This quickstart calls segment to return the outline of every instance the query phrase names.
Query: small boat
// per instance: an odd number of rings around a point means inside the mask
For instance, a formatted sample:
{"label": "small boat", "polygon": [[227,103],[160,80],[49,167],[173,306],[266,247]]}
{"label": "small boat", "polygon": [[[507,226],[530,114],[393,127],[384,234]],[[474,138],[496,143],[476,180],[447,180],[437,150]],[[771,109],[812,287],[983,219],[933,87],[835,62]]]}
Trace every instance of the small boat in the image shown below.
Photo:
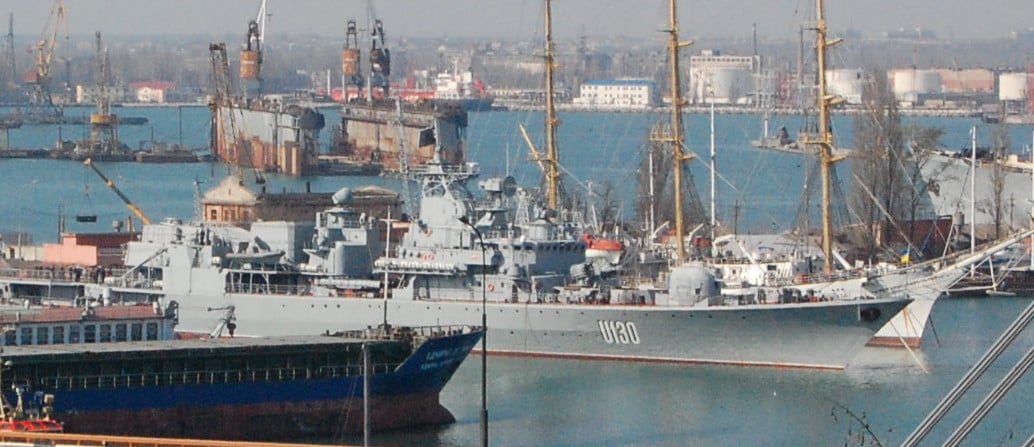
{"label": "small boat", "polygon": [[602,260],[612,265],[617,265],[625,251],[625,245],[620,240],[594,237],[590,234],[583,234],[582,239],[586,242],[585,256],[587,260]]}
{"label": "small boat", "polygon": [[[19,386],[14,386],[13,390],[16,397],[16,403],[13,407],[9,405],[5,396],[0,395],[0,432],[60,433],[64,431],[64,424],[51,418],[54,400],[54,394],[40,394],[35,397],[28,408],[23,397],[26,388]],[[0,369],[0,382],[2,382],[2,369]]]}

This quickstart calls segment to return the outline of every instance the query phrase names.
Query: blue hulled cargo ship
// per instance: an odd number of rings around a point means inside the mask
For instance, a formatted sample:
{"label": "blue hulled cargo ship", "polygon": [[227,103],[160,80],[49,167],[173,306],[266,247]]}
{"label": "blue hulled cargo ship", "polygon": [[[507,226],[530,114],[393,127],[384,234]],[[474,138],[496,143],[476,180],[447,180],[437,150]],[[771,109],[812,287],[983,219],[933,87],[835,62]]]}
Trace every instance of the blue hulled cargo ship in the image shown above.
{"label": "blue hulled cargo ship", "polygon": [[[452,414],[439,403],[439,393],[481,337],[483,330],[464,326],[437,326],[356,332],[321,336],[257,338],[228,338],[110,343],[7,346],[3,353],[4,368],[0,385],[14,399],[18,390],[28,402],[54,395],[52,416],[65,424],[65,431],[98,434],[265,441],[331,437],[364,429],[364,379],[368,377],[369,391],[365,393],[371,429],[384,430],[455,422]],[[364,349],[369,355],[364,364]]]}

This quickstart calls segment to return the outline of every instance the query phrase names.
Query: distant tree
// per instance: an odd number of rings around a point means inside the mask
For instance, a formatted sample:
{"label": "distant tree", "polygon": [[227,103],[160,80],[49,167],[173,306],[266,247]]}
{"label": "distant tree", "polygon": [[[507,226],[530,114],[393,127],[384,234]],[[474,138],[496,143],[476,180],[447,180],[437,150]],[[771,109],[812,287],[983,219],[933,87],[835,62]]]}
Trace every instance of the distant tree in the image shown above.
{"label": "distant tree", "polygon": [[863,256],[873,260],[882,249],[882,243],[886,240],[887,222],[892,224],[909,216],[907,194],[912,189],[907,166],[909,160],[906,153],[899,112],[893,94],[889,90],[885,71],[876,69],[868,73],[863,88],[863,112],[854,119],[855,142],[854,155],[851,165],[852,175],[860,185],[852,190],[851,206],[866,230],[859,241]]}
{"label": "distant tree", "polygon": [[[1010,142],[1007,125],[1002,123],[992,129],[991,136],[991,152],[993,159],[991,176],[992,190],[990,209],[994,225],[993,232],[996,240],[1002,237],[1006,229],[1006,221],[1008,217],[1006,213],[1006,200],[1004,196],[1005,180],[1007,172],[1002,164],[1005,160],[1010,151]],[[1011,219],[1008,224],[1011,226]]]}
{"label": "distant tree", "polygon": [[[942,128],[910,125],[904,128],[904,133],[908,138],[909,159],[905,164],[910,187],[907,192],[907,201],[908,221],[907,232],[909,241],[916,241],[920,237],[925,236],[916,234],[916,221],[924,217],[935,218],[931,209],[925,208],[929,203],[929,194],[939,194],[940,180],[934,175],[927,177],[924,173],[932,159],[932,155],[940,146],[940,139],[944,132]],[[924,250],[925,255],[933,254],[928,250]],[[939,250],[944,247],[930,247]]]}

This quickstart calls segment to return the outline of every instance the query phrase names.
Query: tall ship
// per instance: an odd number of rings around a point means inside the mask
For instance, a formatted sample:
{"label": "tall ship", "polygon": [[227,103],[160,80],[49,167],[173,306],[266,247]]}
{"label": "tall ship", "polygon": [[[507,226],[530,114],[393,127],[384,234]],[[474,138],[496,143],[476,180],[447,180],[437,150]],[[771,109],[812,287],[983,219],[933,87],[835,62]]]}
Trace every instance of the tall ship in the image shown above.
{"label": "tall ship", "polygon": [[362,432],[367,425],[372,430],[388,430],[455,422],[453,415],[439,403],[439,393],[482,335],[481,329],[456,326],[380,329],[319,336],[257,338],[248,337],[109,343],[26,345],[4,347],[5,367],[0,378],[5,399],[27,400],[27,405],[46,406],[48,416],[63,423],[65,432],[116,435],[260,441],[330,438],[346,433]]}
{"label": "tall ship", "polygon": [[342,76],[345,81],[340,120],[334,127],[329,155],[365,163],[376,163],[388,171],[405,172],[411,167],[422,165],[436,156],[436,148],[442,148],[445,160],[451,163],[462,163],[465,158],[466,144],[467,110],[459,98],[430,98],[414,101],[404,92],[392,92],[389,77],[391,73],[391,54],[386,45],[385,32],[381,20],[374,22],[370,43],[368,72],[363,70],[357,25],[353,19],[347,22],[345,45],[342,51]]}
{"label": "tall ship", "polygon": [[[902,266],[879,265],[861,269],[847,264],[833,249],[833,232],[830,201],[833,189],[832,174],[835,164],[845,157],[834,150],[830,119],[830,107],[839,99],[827,93],[826,76],[818,76],[817,110],[818,131],[804,136],[796,142],[818,157],[821,171],[822,211],[821,227],[822,256],[807,258],[792,255],[766,261],[756,259],[722,260],[717,266],[724,281],[734,285],[735,294],[750,296],[785,293],[803,296],[810,300],[838,299],[856,296],[906,296],[912,299],[911,303],[875,334],[870,344],[899,347],[920,347],[935,301],[969,273],[974,266],[1031,235],[1030,231],[1020,232],[969,252]],[[827,49],[839,41],[827,39],[822,0],[817,0],[816,39],[817,68],[819,73],[825,72]],[[822,266],[812,264],[815,259],[821,259]],[[841,260],[839,268],[834,264]]]}

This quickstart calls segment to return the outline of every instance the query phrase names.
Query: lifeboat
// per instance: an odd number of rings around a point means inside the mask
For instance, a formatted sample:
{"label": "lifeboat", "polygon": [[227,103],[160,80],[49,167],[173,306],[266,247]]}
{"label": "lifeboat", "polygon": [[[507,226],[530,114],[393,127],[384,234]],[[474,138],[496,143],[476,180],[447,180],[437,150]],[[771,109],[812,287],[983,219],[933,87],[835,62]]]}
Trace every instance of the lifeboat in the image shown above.
{"label": "lifeboat", "polygon": [[623,242],[613,239],[595,237],[589,234],[585,234],[581,237],[586,243],[586,248],[585,255],[587,260],[591,260],[602,259],[613,265],[618,264],[625,249]]}

